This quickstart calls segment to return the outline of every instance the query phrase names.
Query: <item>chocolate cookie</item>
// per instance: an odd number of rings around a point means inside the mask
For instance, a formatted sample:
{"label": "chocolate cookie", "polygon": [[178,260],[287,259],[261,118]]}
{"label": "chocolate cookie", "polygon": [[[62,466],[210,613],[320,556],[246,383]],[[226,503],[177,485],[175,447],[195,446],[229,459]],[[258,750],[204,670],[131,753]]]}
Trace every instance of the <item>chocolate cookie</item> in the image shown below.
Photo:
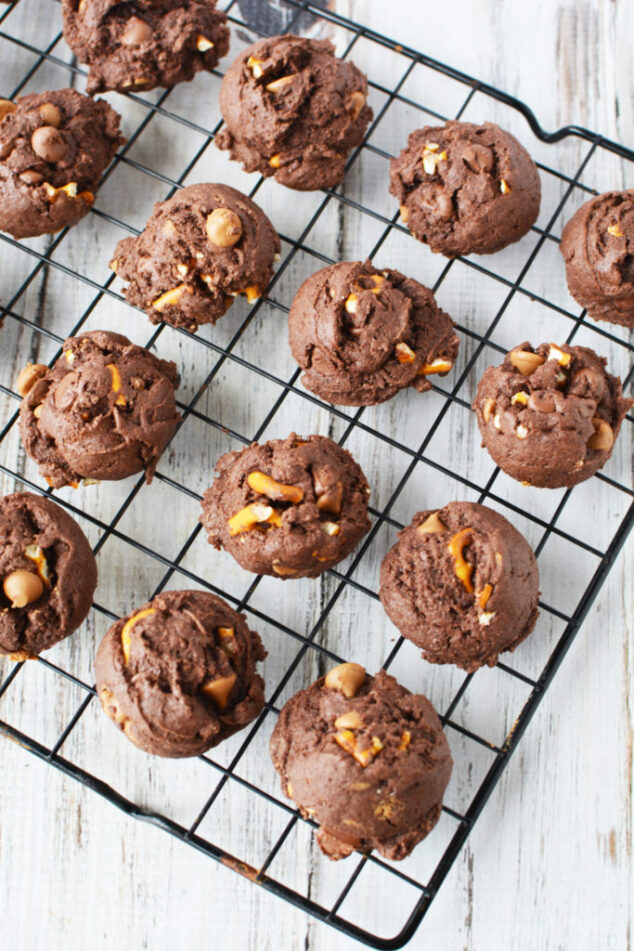
{"label": "chocolate cookie", "polygon": [[440,127],[425,127],[411,133],[407,145],[397,158],[391,160],[390,191],[400,202],[402,219],[416,238],[448,257],[476,253],[493,253],[518,240],[532,227],[539,213],[541,188],[537,167],[523,146],[509,133],[490,122],[479,126],[471,123],[451,121]]}
{"label": "chocolate cookie", "polygon": [[251,303],[264,293],[273,273],[273,263],[279,257],[280,241],[267,216],[251,199],[231,187],[217,184],[197,184],[181,189],[169,200],[156,204],[144,230],[138,238],[125,238],[118,243],[110,266],[122,279],[130,282],[124,293],[128,300],[145,311],[153,323],[165,322],[194,332],[199,325],[216,322],[227,310],[238,295],[244,294]]}
{"label": "chocolate cookie", "polygon": [[271,758],[282,779],[282,792],[295,801],[304,817],[313,817],[320,826],[316,839],[325,856],[336,861],[356,851],[365,852],[375,849],[388,860],[403,860],[432,829],[440,816],[443,796],[452,771],[452,758],[440,721],[427,697],[411,693],[383,670],[372,678],[358,663],[344,663],[291,698],[282,709],[270,742]]}
{"label": "chocolate cookie", "polygon": [[144,348],[133,344],[123,335],[102,331],[93,331],[65,340],[63,353],[51,368],[38,364],[25,367],[18,379],[18,391],[23,398],[20,410],[20,432],[26,452],[33,458],[48,483],[55,488],[76,484],[83,480],[119,480],[144,469],[149,482],[163,450],[174,432],[181,415],[176,412],[174,391],[179,381],[174,362],[160,360]]}
{"label": "chocolate cookie", "polygon": [[567,281],[570,293],[581,306],[585,307],[592,318],[611,322],[634,328],[634,190],[607,192],[586,202],[567,223],[563,231],[560,249],[565,261]]}
{"label": "chocolate cookie", "polygon": [[170,591],[159,595],[126,618],[119,620],[108,630],[97,651],[95,666],[97,692],[104,710],[133,743],[147,752],[166,757],[185,757],[203,753],[250,723],[262,710],[264,703],[264,682],[256,672],[256,663],[266,656],[259,635],[248,628],[244,618],[217,596],[203,591]]}
{"label": "chocolate cookie", "polygon": [[551,488],[573,486],[591,476],[606,463],[626,412],[634,404],[622,396],[621,380],[606,372],[606,360],[587,347],[543,343],[534,350],[527,341],[509,352],[500,366],[487,368],[480,381],[473,406],[485,447],[500,468],[524,484]]}
{"label": "chocolate cookie", "polygon": [[0,593],[0,654],[8,654],[15,660],[24,660],[37,655],[74,632],[88,615],[97,581],[97,567],[91,547],[79,526],[64,510],[50,500],[28,493],[17,493],[0,498],[0,578],[2,582]]}
{"label": "chocolate cookie", "polygon": [[349,151],[360,144],[373,112],[367,105],[367,78],[353,63],[336,59],[331,42],[290,35],[261,39],[241,53],[228,69],[221,86],[220,105],[226,127],[214,138],[218,148],[230,150],[231,158],[242,162],[246,172],[256,171],[265,176],[274,176],[279,183],[298,190],[311,190],[336,186],[344,178],[346,161]]}
{"label": "chocolate cookie", "polygon": [[228,51],[229,37],[225,14],[215,11],[216,0],[136,0],[124,4],[118,0],[62,0],[63,30],[66,41],[81,62],[90,66],[86,89],[90,94],[106,90],[133,91],[149,90],[157,86],[167,87],[183,81],[190,81],[199,70],[211,71]]}
{"label": "chocolate cookie", "polygon": [[493,667],[502,651],[513,651],[533,629],[538,615],[539,577],[535,556],[523,536],[500,514],[482,505],[455,501],[438,510],[418,512],[382,562],[379,594],[386,612],[404,636],[421,648],[425,659],[433,663],[452,663],[470,673],[485,664]]}
{"label": "chocolate cookie", "polygon": [[119,146],[126,141],[119,133],[120,116],[103,100],[93,100],[70,88],[19,97],[15,103],[0,99],[0,229],[20,238],[55,232],[77,222],[87,214],[93,203],[98,182]]}
{"label": "chocolate cookie", "polygon": [[394,270],[378,271],[367,261],[336,264],[322,269],[303,282],[293,301],[289,316],[289,339],[293,355],[304,371],[302,381],[305,387],[331,403],[359,406],[377,404],[390,398],[401,389],[412,385],[419,393],[432,387],[428,377],[434,374],[446,374],[452,367],[459,345],[451,318],[438,307],[431,291],[416,281]]}
{"label": "chocolate cookie", "polygon": [[316,577],[351,553],[370,527],[367,510],[370,491],[363,472],[350,454],[330,439],[315,434],[304,439],[293,434],[284,440],[278,439],[225,454],[217,461],[215,482],[204,494],[201,521],[209,536],[209,542],[219,549],[224,548],[248,571],[283,578]]}

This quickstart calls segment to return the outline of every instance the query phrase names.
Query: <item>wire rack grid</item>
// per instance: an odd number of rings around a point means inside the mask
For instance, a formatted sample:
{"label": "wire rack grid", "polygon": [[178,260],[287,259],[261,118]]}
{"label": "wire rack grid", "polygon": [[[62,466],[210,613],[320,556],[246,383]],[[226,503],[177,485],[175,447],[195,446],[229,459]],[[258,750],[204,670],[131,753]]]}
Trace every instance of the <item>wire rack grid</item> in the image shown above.
{"label": "wire rack grid", "polygon": [[[598,156],[634,162],[634,152],[585,129],[570,126],[547,134],[525,104],[452,68],[306,0],[284,0],[290,33],[328,26],[337,37],[338,55],[362,58],[363,49],[382,76],[369,75],[375,116],[360,147],[350,156],[346,183],[314,197],[299,228],[281,231],[284,253],[266,297],[242,311],[238,324],[195,336],[160,325],[144,345],[173,348],[196,364],[197,382],[178,403],[183,419],[171,446],[183,446],[178,437],[191,425],[215,448],[222,439],[234,447],[289,432],[288,420],[317,417],[342,446],[373,440],[380,462],[373,475],[386,484],[371,512],[374,524],[357,552],[318,582],[317,610],[306,626],[285,619],[276,599],[258,597],[269,581],[256,576],[244,589],[244,574],[218,560],[230,582],[218,585],[194,557],[202,531],[193,519],[168,553],[131,531],[130,512],[162,490],[195,507],[202,496],[192,480],[182,481],[163,460],[149,489],[141,478],[110,491],[114,502],[99,516],[67,489],[54,497],[78,519],[90,536],[96,554],[127,551],[141,565],[152,564],[152,597],[168,585],[201,587],[219,594],[269,632],[269,655],[280,655],[273,679],[267,676],[267,703],[260,717],[234,740],[196,760],[195,784],[186,809],[156,808],[141,781],[127,790],[117,785],[118,765],[129,745],[105,732],[115,751],[112,779],[99,769],[99,755],[86,759],[87,749],[109,725],[97,713],[89,667],[67,643],[33,663],[13,663],[0,686],[2,711],[17,689],[33,703],[34,677],[55,679],[56,691],[69,693],[46,739],[20,722],[0,719],[2,733],[137,819],[146,820],[339,930],[375,948],[399,948],[413,936],[471,831],[597,595],[634,521],[633,494],[614,464],[591,480],[591,490],[608,498],[619,518],[599,539],[566,518],[572,490],[550,493],[546,504],[530,489],[522,496],[496,467],[449,466],[437,444],[472,426],[468,393],[486,362],[494,362],[523,335],[513,307],[537,305],[547,326],[555,320],[560,340],[602,344],[622,357],[624,384],[631,382],[631,343],[609,325],[594,325],[565,298],[537,292],[533,265],[557,247],[562,212],[593,195]],[[344,619],[377,618],[376,569],[381,556],[414,510],[421,470],[440,484],[438,505],[450,497],[468,497],[492,505],[523,526],[541,562],[561,562],[561,550],[575,553],[586,569],[567,601],[552,584],[540,604],[549,633],[540,652],[521,648],[491,672],[425,671],[424,687],[440,711],[456,761],[454,777],[462,792],[447,800],[439,826],[410,859],[398,865],[367,854],[326,870],[313,845],[314,824],[281,797],[274,778],[244,763],[263,759],[267,736],[285,698],[327,667],[350,655],[336,634]],[[243,342],[275,315],[287,315],[284,282],[295,288],[301,261],[306,274],[343,256],[342,230],[327,254],[318,234],[349,214],[371,237],[364,254],[372,259],[415,244],[393,213],[359,195],[349,183],[363,162],[382,162],[384,179],[392,138],[381,133],[398,107],[413,127],[438,119],[467,117],[477,98],[489,112],[500,105],[532,132],[535,147],[543,143],[539,168],[555,195],[522,247],[514,249],[514,272],[490,259],[434,262],[433,289],[440,296],[461,283],[484,282],[498,294],[485,319],[457,321],[463,352],[458,373],[418,401],[429,404],[417,438],[385,423],[381,409],[350,412],[326,404],[302,389],[292,365],[288,375],[257,359],[259,336],[250,350]],[[18,243],[1,234],[3,249],[21,280],[0,308],[5,337],[28,359],[57,359],[64,337],[104,323],[105,306],[119,308],[125,321],[142,327],[144,318],[128,306],[102,265],[86,274],[73,254],[63,255],[71,233],[67,229],[49,239]],[[163,199],[193,177],[197,181],[222,122],[201,124],[183,101],[173,108],[174,90],[125,97],[137,119],[134,129],[102,179],[100,197],[123,171],[137,175]],[[28,89],[45,89],[49,68],[60,86],[82,81],[84,73],[66,52],[57,24],[41,43],[12,31],[12,3],[0,17],[0,41],[24,54],[25,67],[13,89],[2,92],[10,99]],[[41,480],[17,447],[17,400],[6,350],[1,356],[0,472],[6,492],[17,486],[42,494]],[[263,417],[249,430],[208,409],[208,394],[218,392],[228,373],[252,375],[273,396]],[[250,854],[222,841],[221,818],[238,796],[274,817],[264,850]],[[140,159],[136,150],[151,123],[165,120],[197,143],[177,176]],[[499,739],[465,715],[465,698],[490,689],[493,673],[510,692]],[[58,281],[61,288],[78,281],[85,305],[78,319],[69,325],[39,319],[43,294]],[[389,916],[378,906],[375,930],[354,917],[354,891],[379,881],[391,897],[393,934],[379,935]],[[404,680],[413,655],[401,637],[390,647],[384,638],[371,656]],[[138,233],[143,222],[116,216],[104,200],[90,212],[94,223],[118,236]],[[124,611],[96,602],[87,625],[101,631]],[[416,73],[422,70],[445,90],[437,103],[421,100]],[[225,5],[233,33],[232,53],[241,30],[253,38],[254,27],[242,20],[236,0]],[[265,200],[270,183],[250,177],[250,196]],[[400,462],[385,475],[384,457],[390,454]],[[166,785],[183,776],[170,764]],[[553,143],[575,143],[563,156]],[[380,53],[390,54],[390,67],[382,71]],[[478,782],[464,779],[478,764]],[[114,571],[117,557],[98,563]],[[214,91],[223,73],[214,71]],[[393,85],[383,75],[399,76]]]}

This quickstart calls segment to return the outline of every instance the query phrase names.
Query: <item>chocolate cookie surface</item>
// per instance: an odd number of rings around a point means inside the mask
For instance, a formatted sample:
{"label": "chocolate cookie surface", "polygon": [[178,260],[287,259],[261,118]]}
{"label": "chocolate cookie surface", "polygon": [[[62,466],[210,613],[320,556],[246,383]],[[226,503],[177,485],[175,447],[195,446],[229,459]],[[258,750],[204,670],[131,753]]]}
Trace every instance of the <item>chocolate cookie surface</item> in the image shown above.
{"label": "chocolate cookie surface", "polygon": [[453,502],[438,510],[418,512],[382,562],[379,594],[386,612],[404,636],[421,648],[425,659],[433,663],[452,663],[470,673],[485,664],[494,666],[500,652],[513,650],[532,631],[538,615],[539,579],[535,556],[523,536],[500,514],[484,506],[472,503]]}
{"label": "chocolate cookie surface", "polygon": [[350,454],[330,439],[315,434],[304,439],[292,433],[286,440],[276,439],[222,455],[216,466],[216,480],[203,496],[201,521],[208,534],[210,543],[229,552],[248,571],[283,578],[316,577],[352,552],[370,527],[367,510],[370,491],[363,472]]}
{"label": "chocolate cookie surface", "polygon": [[570,293],[581,306],[585,307],[592,318],[634,327],[634,190],[608,192],[587,201],[564,226],[560,248],[566,267],[566,277]]}
{"label": "chocolate cookie surface", "polygon": [[266,656],[259,635],[248,628],[244,618],[214,594],[200,591],[173,591],[160,594],[128,617],[118,621],[108,630],[97,651],[95,666],[97,693],[105,712],[135,745],[149,753],[167,757],[193,756],[204,752],[246,726],[260,713],[264,704],[264,682],[256,672],[256,664]]}
{"label": "chocolate cookie surface", "polygon": [[78,221],[87,214],[93,204],[99,180],[118,148],[125,140],[119,133],[119,116],[104,100],[93,100],[72,89],[63,89],[23,96],[14,103],[0,99],[0,229],[20,238],[55,232]]}
{"label": "chocolate cookie surface", "polygon": [[118,0],[62,0],[64,38],[80,61],[90,66],[86,90],[91,94],[105,90],[140,91],[191,80],[198,71],[214,69],[220,58],[227,53],[229,46],[229,32],[226,26],[226,16],[216,10],[215,0],[139,0],[123,3]]}
{"label": "chocolate cookie surface", "polygon": [[145,469],[149,482],[164,448],[174,432],[181,415],[176,412],[174,391],[179,381],[174,362],[160,360],[146,349],[133,344],[124,336],[103,331],[93,331],[65,340],[64,352],[51,368],[41,365],[30,365],[19,375],[18,388],[23,398],[20,410],[20,432],[24,447],[51,486],[58,487],[78,483],[83,479],[118,480]]}
{"label": "chocolate cookie surface", "polygon": [[537,167],[523,146],[510,134],[492,123],[479,124],[451,121],[440,127],[425,127],[410,133],[407,145],[397,158],[390,160],[390,192],[399,200],[402,218],[413,235],[436,252],[452,257],[474,253],[493,253],[518,240],[532,227],[539,213],[541,189]]}
{"label": "chocolate cookie surface", "polygon": [[344,178],[346,158],[351,149],[361,143],[365,130],[374,113],[367,105],[367,78],[353,63],[335,58],[333,45],[329,41],[310,39],[287,34],[258,41],[241,53],[228,69],[221,87],[220,104],[225,126],[215,138],[217,147],[230,150],[231,158],[241,162],[247,172],[257,171],[291,188],[305,190],[333,187]]}
{"label": "chocolate cookie surface", "polygon": [[30,493],[17,493],[0,498],[0,654],[11,654],[15,660],[23,660],[38,654],[73,633],[86,617],[90,608],[97,581],[97,567],[91,547],[79,526],[64,510],[50,500]]}
{"label": "chocolate cookie surface", "polygon": [[431,703],[422,695],[413,694],[382,670],[372,678],[359,664],[346,662],[291,698],[282,709],[270,742],[271,758],[281,777],[283,794],[295,800],[303,816],[313,817],[320,825],[316,841],[329,859],[338,860],[355,851],[366,852],[375,849],[388,860],[403,860],[437,823],[453,764],[449,748],[439,719]]}
{"label": "chocolate cookie surface", "polygon": [[401,389],[411,386],[421,392],[431,387],[429,377],[434,374],[446,374],[453,366],[459,344],[451,318],[438,307],[431,291],[418,282],[394,270],[379,271],[367,261],[336,264],[322,269],[304,281],[294,298],[289,315],[289,340],[293,356],[304,370],[302,381],[305,387],[331,403],[357,406],[377,404],[390,398]]}
{"label": "chocolate cookie surface", "polygon": [[229,186],[214,184],[197,184],[183,188],[165,202],[157,203],[143,232],[136,238],[125,238],[118,243],[110,266],[123,280],[130,281],[124,295],[133,304],[143,309],[153,323],[164,322],[193,331],[201,324],[214,323],[228,310],[236,296],[243,293],[251,303],[264,293],[273,273],[273,265],[280,252],[279,238],[267,216],[251,199]]}
{"label": "chocolate cookie surface", "polygon": [[499,467],[520,482],[540,487],[570,487],[588,478],[604,465],[609,458],[624,417],[633,402],[623,398],[621,380],[606,372],[606,361],[589,348],[545,343],[534,349],[527,341],[509,352],[500,366],[487,368],[480,381],[473,405],[485,447]]}

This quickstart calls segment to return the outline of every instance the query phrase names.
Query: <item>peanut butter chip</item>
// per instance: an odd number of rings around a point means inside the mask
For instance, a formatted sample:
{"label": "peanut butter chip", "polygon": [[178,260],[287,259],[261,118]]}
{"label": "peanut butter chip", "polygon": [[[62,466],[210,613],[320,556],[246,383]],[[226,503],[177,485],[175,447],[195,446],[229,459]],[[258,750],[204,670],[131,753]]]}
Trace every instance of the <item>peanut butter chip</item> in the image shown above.
{"label": "peanut butter chip", "polygon": [[42,118],[47,125],[55,128],[59,128],[61,121],[61,113],[58,107],[52,103],[43,103],[39,108],[39,111]]}
{"label": "peanut butter chip", "polygon": [[31,146],[36,155],[44,161],[53,164],[60,162],[65,156],[67,152],[67,145],[61,133],[55,128],[51,126],[42,126],[35,130],[31,138]]}
{"label": "peanut butter chip", "polygon": [[416,527],[416,531],[422,534],[428,534],[441,533],[447,531],[447,527],[443,524],[438,515],[438,512],[433,512],[426,520]]}
{"label": "peanut butter chip", "polygon": [[150,40],[153,32],[150,24],[138,17],[133,17],[128,21],[128,25],[121,37],[121,43],[125,46],[137,46]]}
{"label": "peanut butter chip", "polygon": [[39,172],[33,169],[27,169],[19,175],[20,180],[29,185],[38,185],[44,180],[44,176]]}
{"label": "peanut butter chip", "polygon": [[594,417],[592,421],[595,431],[588,441],[587,444],[589,448],[599,451],[608,451],[612,448],[614,441],[614,434],[610,425],[604,420],[599,417]]}
{"label": "peanut butter chip", "polygon": [[227,208],[216,208],[207,216],[206,223],[206,229],[208,238],[211,243],[222,248],[233,247],[240,239],[242,235],[242,227],[241,220],[235,212]]}
{"label": "peanut butter chip", "polygon": [[362,721],[360,715],[355,711],[350,711],[343,714],[336,718],[334,725],[336,729],[341,730],[345,729],[352,730],[362,729]]}
{"label": "peanut butter chip", "polygon": [[477,174],[491,172],[494,166],[494,155],[492,150],[485,146],[476,144],[468,145],[464,150],[461,158],[471,171]]}
{"label": "peanut butter chip", "polygon": [[364,94],[360,91],[355,91],[350,96],[348,101],[350,110],[352,114],[352,120],[355,121],[359,116],[365,105],[366,99]]}
{"label": "peanut butter chip", "polygon": [[511,364],[525,376],[530,376],[540,366],[545,362],[543,357],[539,354],[528,351],[518,349],[510,350],[509,357]]}
{"label": "peanut butter chip", "polygon": [[351,662],[341,664],[334,668],[326,675],[325,682],[325,686],[330,689],[337,690],[349,699],[353,698],[364,683],[366,679],[366,671],[361,665]]}
{"label": "peanut butter chip", "polygon": [[8,600],[12,602],[11,607],[15,609],[23,608],[36,601],[41,597],[44,591],[44,584],[38,575],[23,569],[18,569],[7,576],[3,583],[3,591]]}
{"label": "peanut butter chip", "polygon": [[23,399],[33,387],[37,381],[43,377],[48,370],[47,366],[40,364],[29,364],[22,369],[18,376],[16,386],[17,392]]}
{"label": "peanut butter chip", "polygon": [[0,121],[10,114],[14,112],[17,108],[15,104],[9,100],[4,99],[0,99]]}

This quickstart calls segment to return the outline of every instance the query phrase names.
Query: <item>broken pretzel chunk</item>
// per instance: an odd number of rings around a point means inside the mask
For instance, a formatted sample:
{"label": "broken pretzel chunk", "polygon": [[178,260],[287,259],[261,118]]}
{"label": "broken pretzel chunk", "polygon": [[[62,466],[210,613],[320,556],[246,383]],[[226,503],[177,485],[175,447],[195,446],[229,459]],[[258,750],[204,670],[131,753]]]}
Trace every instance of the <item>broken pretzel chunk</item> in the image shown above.
{"label": "broken pretzel chunk", "polygon": [[528,436],[528,430],[526,426],[519,424],[515,430],[515,434],[517,438],[522,439],[526,439]]}
{"label": "broken pretzel chunk", "polygon": [[409,730],[404,730],[402,734],[398,749],[399,752],[402,752],[407,749],[411,741],[411,734]]}
{"label": "broken pretzel chunk", "polygon": [[39,364],[27,364],[19,373],[16,384],[16,388],[19,395],[23,398],[28,394],[38,380],[42,378],[47,373],[49,368],[45,365]]}
{"label": "broken pretzel chunk", "polygon": [[496,612],[482,612],[478,617],[480,625],[484,626],[488,626],[496,615]]}
{"label": "broken pretzel chunk", "polygon": [[39,577],[47,588],[51,586],[51,580],[48,565],[43,549],[38,545],[33,544],[27,546],[24,553],[27,558],[35,563]]}
{"label": "broken pretzel chunk", "polygon": [[341,531],[340,525],[334,522],[327,521],[322,523],[321,524],[321,528],[327,535],[332,536],[337,536]]}
{"label": "broken pretzel chunk", "polygon": [[17,106],[9,100],[4,99],[0,99],[0,122],[8,115],[16,111]]}
{"label": "broken pretzel chunk", "polygon": [[282,565],[278,562],[274,562],[272,566],[275,573],[281,577],[291,577],[297,573],[297,569],[287,566]]}
{"label": "broken pretzel chunk", "polygon": [[196,39],[196,47],[199,52],[204,53],[214,48],[214,43],[202,35],[198,35]]}
{"label": "broken pretzel chunk", "polygon": [[469,593],[473,593],[474,589],[471,581],[474,566],[466,561],[463,554],[463,549],[473,540],[474,530],[468,527],[459,531],[451,538],[447,547],[454,560],[454,570],[456,575]]}
{"label": "broken pretzel chunk", "polygon": [[404,342],[398,342],[395,346],[396,357],[399,363],[406,364],[414,362],[416,358],[415,352]]}
{"label": "broken pretzel chunk", "polygon": [[607,231],[610,235],[617,237],[623,237],[624,235],[620,228],[618,224],[608,226]]}
{"label": "broken pretzel chunk", "polygon": [[543,357],[540,354],[529,351],[518,349],[514,349],[509,352],[509,357],[511,364],[525,376],[530,376],[540,366],[545,362]]}
{"label": "broken pretzel chunk", "polygon": [[563,352],[556,344],[550,344],[547,360],[556,360],[561,367],[569,367],[572,358],[571,354]]}
{"label": "broken pretzel chunk", "polygon": [[488,602],[493,591],[493,587],[490,583],[486,583],[480,591],[476,593],[480,607],[483,611]]}
{"label": "broken pretzel chunk", "polygon": [[346,298],[344,306],[347,312],[352,314],[356,313],[357,308],[358,304],[358,298],[356,294],[352,293]]}
{"label": "broken pretzel chunk", "polygon": [[509,184],[504,179],[500,179],[500,190],[503,195],[507,195],[511,192],[511,188]]}
{"label": "broken pretzel chunk", "polygon": [[482,409],[482,413],[485,423],[488,423],[489,420],[496,407],[496,402],[494,398],[490,397],[483,403]]}
{"label": "broken pretzel chunk", "polygon": [[245,288],[243,292],[249,304],[257,301],[261,295],[261,289],[256,285],[250,285]]}
{"label": "broken pretzel chunk", "polygon": [[425,144],[422,154],[422,162],[425,173],[432,175],[436,173],[436,170],[439,163],[447,160],[447,150],[439,151],[440,147],[437,143],[430,143]]}
{"label": "broken pretzel chunk", "polygon": [[339,665],[330,670],[325,679],[325,686],[330,689],[336,690],[343,694],[347,699],[353,698],[364,683],[366,679],[366,671],[361,665],[353,662],[347,662]]}
{"label": "broken pretzel chunk", "polygon": [[405,224],[407,224],[409,217],[409,210],[406,205],[400,205],[399,208],[400,217]]}
{"label": "broken pretzel chunk", "polygon": [[357,746],[357,739],[354,733],[350,730],[345,729],[334,735],[334,739],[342,749],[354,757],[355,760],[365,769],[383,748],[383,744],[378,737],[373,736],[371,746],[361,750]]}
{"label": "broken pretzel chunk", "polygon": [[606,421],[599,417],[593,417],[592,422],[596,432],[588,439],[587,446],[591,449],[599,451],[610,451],[614,442],[614,434],[611,426]]}
{"label": "broken pretzel chunk", "polygon": [[319,511],[324,511],[334,515],[340,515],[343,496],[343,484],[339,481],[326,488],[320,481],[319,477],[313,474],[313,481],[316,498],[316,506]]}
{"label": "broken pretzel chunk", "polygon": [[224,248],[233,247],[240,239],[243,232],[241,220],[235,212],[228,208],[219,207],[215,209],[206,217],[206,230],[209,241],[218,247]]}
{"label": "broken pretzel chunk", "polygon": [[237,679],[236,674],[232,673],[226,676],[218,678],[205,684],[201,688],[202,692],[211,698],[218,707],[223,711],[226,707],[230,693]]}
{"label": "broken pretzel chunk", "polygon": [[111,389],[114,394],[116,394],[115,404],[126,407],[127,403],[125,396],[120,393],[121,387],[121,377],[118,368],[113,364],[109,364],[105,367],[110,371],[112,379]]}
{"label": "broken pretzel chunk", "polygon": [[127,718],[125,714],[120,710],[114,695],[111,691],[104,687],[99,691],[99,698],[105,713],[118,725],[122,728]]}
{"label": "broken pretzel chunk", "polygon": [[3,583],[3,591],[6,597],[11,603],[12,609],[20,609],[26,607],[39,599],[44,592],[44,584],[38,575],[25,569],[18,569],[6,576]]}
{"label": "broken pretzel chunk", "polygon": [[235,642],[235,632],[233,627],[218,627],[217,630],[220,641],[220,646],[223,651],[228,654],[235,654],[237,651],[237,646]]}
{"label": "broken pretzel chunk", "polygon": [[362,728],[362,721],[360,715],[355,711],[349,711],[336,718],[334,725],[337,730],[357,730]]}
{"label": "broken pretzel chunk", "polygon": [[520,404],[525,406],[528,402],[529,396],[525,391],[519,391],[513,395],[511,399],[511,404]]}
{"label": "broken pretzel chunk", "polygon": [[94,200],[94,196],[92,192],[86,190],[78,193],[77,189],[78,187],[76,182],[70,182],[63,186],[56,188],[47,182],[43,182],[42,185],[50,202],[53,203],[59,196],[61,192],[71,198],[78,198],[91,205]]}
{"label": "broken pretzel chunk", "polygon": [[252,490],[271,499],[281,501],[287,501],[296,504],[301,502],[304,497],[304,491],[298,486],[282,484],[278,482],[270,476],[260,471],[253,471],[247,475],[247,483]]}
{"label": "broken pretzel chunk", "polygon": [[430,375],[438,373],[443,374],[448,372],[452,369],[453,365],[451,361],[441,358],[437,358],[431,363],[423,365],[418,372],[418,375]]}
{"label": "broken pretzel chunk", "polygon": [[272,506],[268,506],[258,502],[254,502],[246,506],[234,515],[228,520],[228,524],[230,535],[234,536],[243,532],[252,530],[258,526],[268,524],[272,526],[279,527],[282,523],[280,515],[276,512]]}
{"label": "broken pretzel chunk", "polygon": [[277,170],[281,165],[281,154],[278,153],[272,156],[269,160],[269,165]]}
{"label": "broken pretzel chunk", "polygon": [[161,312],[167,307],[177,305],[184,293],[193,294],[193,288],[184,284],[182,284],[172,289],[167,291],[154,300],[151,304],[157,311]]}
{"label": "broken pretzel chunk", "polygon": [[124,659],[124,663],[128,664],[130,656],[132,628],[143,618],[156,613],[155,609],[149,608],[139,612],[131,617],[125,624],[121,633],[121,643]]}
{"label": "broken pretzel chunk", "polygon": [[283,76],[269,83],[265,87],[266,90],[274,94],[279,92],[291,83],[295,77],[295,74],[288,74],[290,75]]}
{"label": "broken pretzel chunk", "polygon": [[434,512],[425,519],[426,520],[416,527],[416,531],[421,534],[432,534],[441,533],[447,531],[447,528],[438,516],[438,512]]}

